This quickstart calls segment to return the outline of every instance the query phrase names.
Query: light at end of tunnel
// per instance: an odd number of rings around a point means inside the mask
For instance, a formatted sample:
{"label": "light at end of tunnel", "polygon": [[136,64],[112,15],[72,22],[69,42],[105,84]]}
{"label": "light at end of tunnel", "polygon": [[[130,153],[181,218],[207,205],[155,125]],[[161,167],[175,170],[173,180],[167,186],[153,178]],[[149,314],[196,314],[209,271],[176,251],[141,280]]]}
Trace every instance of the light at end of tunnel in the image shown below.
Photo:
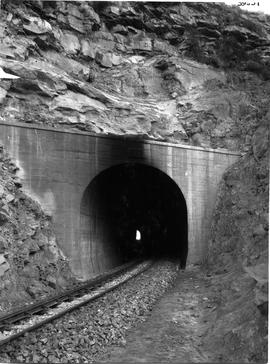
{"label": "light at end of tunnel", "polygon": [[141,234],[139,230],[136,230],[136,239],[137,241],[141,240]]}

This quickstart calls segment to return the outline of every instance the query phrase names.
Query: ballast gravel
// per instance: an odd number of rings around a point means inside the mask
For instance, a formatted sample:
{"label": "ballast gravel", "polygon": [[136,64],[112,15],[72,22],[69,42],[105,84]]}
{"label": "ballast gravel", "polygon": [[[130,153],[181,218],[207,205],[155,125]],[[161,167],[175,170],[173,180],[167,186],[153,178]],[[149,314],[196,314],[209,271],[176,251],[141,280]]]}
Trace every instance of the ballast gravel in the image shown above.
{"label": "ballast gravel", "polygon": [[85,363],[97,361],[100,354],[110,350],[110,345],[125,345],[125,332],[138,323],[145,320],[155,302],[173,282],[177,274],[177,268],[174,263],[161,261],[156,263],[148,270],[130,280],[123,285],[92,302],[56,320],[5,345],[0,348],[0,362],[9,363]]}
{"label": "ballast gravel", "polygon": [[90,300],[96,298],[106,291],[123,283],[137,274],[138,274],[149,267],[152,264],[151,261],[145,261],[124,273],[120,274],[117,278],[111,279],[104,283],[99,287],[93,289],[79,297],[74,299],[69,302],[63,302],[53,308],[49,308],[46,312],[37,314],[13,324],[10,328],[6,328],[5,330],[0,332],[0,342],[13,336],[36,325],[46,323],[43,321],[55,319],[59,317],[63,311],[71,310],[80,306],[86,303]]}

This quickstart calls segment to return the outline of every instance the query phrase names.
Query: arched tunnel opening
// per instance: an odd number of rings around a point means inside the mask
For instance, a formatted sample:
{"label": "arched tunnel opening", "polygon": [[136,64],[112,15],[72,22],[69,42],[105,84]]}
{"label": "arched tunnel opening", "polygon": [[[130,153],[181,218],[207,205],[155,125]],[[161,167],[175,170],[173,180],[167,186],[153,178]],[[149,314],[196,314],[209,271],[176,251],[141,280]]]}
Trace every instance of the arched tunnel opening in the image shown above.
{"label": "arched tunnel opening", "polygon": [[111,167],[103,171],[94,178],[84,192],[81,204],[81,242],[90,246],[89,253],[89,263],[93,273],[100,272],[136,258],[161,258],[179,261],[181,267],[185,268],[188,251],[188,244],[187,209],[185,199],[178,185],[165,173],[154,167],[137,163],[129,163]]}

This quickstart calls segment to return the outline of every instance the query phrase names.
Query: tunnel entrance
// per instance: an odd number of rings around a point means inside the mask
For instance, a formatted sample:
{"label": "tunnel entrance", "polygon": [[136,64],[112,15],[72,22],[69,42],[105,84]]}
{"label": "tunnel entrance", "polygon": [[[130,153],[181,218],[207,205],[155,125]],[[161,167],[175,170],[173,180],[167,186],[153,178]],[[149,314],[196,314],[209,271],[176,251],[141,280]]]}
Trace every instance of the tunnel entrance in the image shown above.
{"label": "tunnel entrance", "polygon": [[183,268],[185,267],[188,250],[187,221],[187,209],[185,199],[177,184],[167,175],[156,168],[147,165],[135,163],[116,165],[107,169],[95,177],[84,192],[81,203],[80,219],[81,245],[88,248],[84,250],[88,256],[84,256],[87,273],[98,273],[138,257],[163,258],[178,260]]}

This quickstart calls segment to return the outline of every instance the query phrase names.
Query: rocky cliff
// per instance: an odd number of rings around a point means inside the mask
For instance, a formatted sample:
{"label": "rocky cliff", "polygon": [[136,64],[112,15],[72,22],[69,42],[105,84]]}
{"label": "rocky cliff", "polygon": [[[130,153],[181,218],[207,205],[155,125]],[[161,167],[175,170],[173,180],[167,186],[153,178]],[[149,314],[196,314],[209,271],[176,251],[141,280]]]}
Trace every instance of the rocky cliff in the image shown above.
{"label": "rocky cliff", "polygon": [[1,84],[1,105],[0,118],[12,122],[36,123],[91,131],[96,133],[129,134],[169,141],[237,150],[246,150],[251,144],[251,138],[259,118],[262,105],[268,104],[269,88],[264,85],[269,83],[269,33],[268,18],[263,15],[252,17],[235,8],[230,8],[220,4],[191,4],[107,2],[86,2],[16,1],[3,1],[0,21],[1,57],[0,66],[21,78],[17,80]]}
{"label": "rocky cliff", "polygon": [[[263,14],[252,14],[217,3],[88,2],[17,1],[2,0],[0,19],[0,65],[4,70],[21,77],[14,81],[0,81],[0,122],[45,124],[57,128],[75,128],[103,134],[130,134],[152,139],[246,152],[245,156],[225,174],[220,189],[213,221],[212,234],[206,268],[214,276],[218,308],[217,325],[205,339],[205,345],[224,347],[219,360],[265,361],[267,293],[268,181],[268,148],[270,81],[270,17]],[[50,223],[40,210],[38,225],[23,239],[23,245],[36,246],[35,236]],[[16,199],[9,202],[21,221],[28,207],[23,207]],[[8,257],[0,254],[0,271],[5,273],[11,264]],[[4,247],[8,235],[10,247],[15,238],[13,232],[2,237]],[[27,264],[33,267],[32,260],[38,254],[34,251]],[[4,203],[9,193],[4,189]]]}
{"label": "rocky cliff", "polygon": [[212,234],[207,262],[207,269],[210,274],[214,274],[213,284],[216,292],[215,298],[217,306],[215,325],[210,328],[209,335],[205,338],[205,342],[213,351],[215,347],[221,347],[219,360],[226,362],[232,360],[236,362],[267,362],[267,326],[268,306],[268,240],[269,218],[269,132],[270,112],[268,111],[253,136],[251,150],[225,173],[220,188],[212,225]]}

